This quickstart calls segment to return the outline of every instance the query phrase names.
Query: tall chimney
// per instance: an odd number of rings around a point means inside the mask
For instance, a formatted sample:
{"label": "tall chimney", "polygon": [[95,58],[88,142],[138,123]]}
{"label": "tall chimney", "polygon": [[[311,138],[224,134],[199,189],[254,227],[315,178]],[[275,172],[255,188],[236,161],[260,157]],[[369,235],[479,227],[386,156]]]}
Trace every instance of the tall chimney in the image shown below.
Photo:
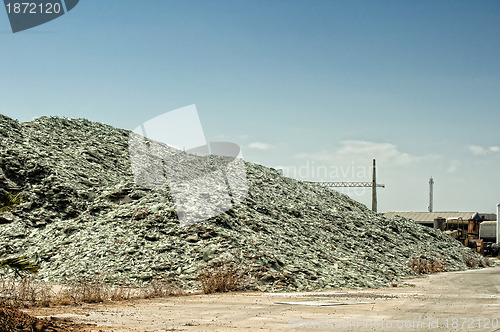
{"label": "tall chimney", "polygon": [[376,162],[374,158],[373,160],[373,166],[372,185],[372,210],[373,212],[377,212],[377,203],[376,184]]}
{"label": "tall chimney", "polygon": [[429,203],[428,210],[429,212],[433,212],[433,187],[434,181],[432,177],[431,177],[429,181]]}

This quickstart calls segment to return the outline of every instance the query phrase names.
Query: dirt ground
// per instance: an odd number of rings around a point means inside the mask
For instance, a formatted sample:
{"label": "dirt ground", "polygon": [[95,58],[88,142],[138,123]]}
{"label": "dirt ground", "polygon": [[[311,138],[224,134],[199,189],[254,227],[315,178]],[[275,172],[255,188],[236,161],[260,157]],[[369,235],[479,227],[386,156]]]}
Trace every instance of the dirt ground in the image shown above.
{"label": "dirt ground", "polygon": [[409,330],[432,331],[500,331],[500,265],[493,268],[442,273],[405,281],[413,286],[370,290],[339,290],[305,293],[237,293],[206,295],[195,295],[148,300],[141,300],[119,303],[36,309],[25,310],[32,315],[50,317],[54,320],[70,320],[74,322],[96,325],[81,331],[268,331],[295,331],[299,330],[336,331],[404,331]]}

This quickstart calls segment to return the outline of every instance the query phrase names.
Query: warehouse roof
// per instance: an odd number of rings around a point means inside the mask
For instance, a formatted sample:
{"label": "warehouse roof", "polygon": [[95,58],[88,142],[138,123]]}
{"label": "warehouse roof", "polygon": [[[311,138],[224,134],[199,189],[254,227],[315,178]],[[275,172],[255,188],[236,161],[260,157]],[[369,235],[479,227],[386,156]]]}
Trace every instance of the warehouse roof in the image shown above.
{"label": "warehouse roof", "polygon": [[497,219],[497,218],[496,214],[492,213],[479,213],[480,216],[482,220],[489,221],[496,221]]}
{"label": "warehouse roof", "polygon": [[433,223],[434,219],[439,218],[446,218],[444,219],[453,218],[460,218],[463,220],[482,220],[477,212],[388,212],[383,215],[387,218],[391,218],[397,216],[404,217],[410,219],[418,223]]}

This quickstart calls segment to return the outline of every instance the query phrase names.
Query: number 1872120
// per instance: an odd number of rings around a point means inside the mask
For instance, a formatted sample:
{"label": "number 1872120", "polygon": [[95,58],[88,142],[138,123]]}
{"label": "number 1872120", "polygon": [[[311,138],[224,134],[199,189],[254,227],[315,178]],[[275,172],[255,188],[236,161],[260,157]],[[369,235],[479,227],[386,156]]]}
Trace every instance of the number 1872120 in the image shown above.
{"label": "number 1872120", "polygon": [[62,9],[60,3],[39,3],[41,4],[26,2],[16,2],[14,3],[7,3],[6,6],[8,14],[55,14],[59,14]]}

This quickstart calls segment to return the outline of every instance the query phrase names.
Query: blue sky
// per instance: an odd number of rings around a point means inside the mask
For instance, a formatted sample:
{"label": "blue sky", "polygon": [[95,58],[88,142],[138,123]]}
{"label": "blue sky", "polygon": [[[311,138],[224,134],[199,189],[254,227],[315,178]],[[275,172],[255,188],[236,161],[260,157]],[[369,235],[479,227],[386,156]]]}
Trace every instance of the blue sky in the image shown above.
{"label": "blue sky", "polygon": [[[379,191],[379,211],[399,210],[426,211],[428,204],[428,180],[431,175],[435,178],[434,209],[439,210],[493,212],[500,201],[500,134],[500,1],[363,1],[305,0],[177,1],[83,0],[71,12],[49,23],[27,31],[12,34],[6,13],[0,13],[1,64],[0,113],[24,121],[43,115],[81,117],[129,129],[166,112],[195,103],[208,141],[229,141],[240,145],[246,160],[272,167],[283,167],[289,175],[308,180],[369,181],[371,159],[377,158],[379,181],[387,186]],[[370,202],[369,190],[350,191],[350,196],[366,204]]]}

